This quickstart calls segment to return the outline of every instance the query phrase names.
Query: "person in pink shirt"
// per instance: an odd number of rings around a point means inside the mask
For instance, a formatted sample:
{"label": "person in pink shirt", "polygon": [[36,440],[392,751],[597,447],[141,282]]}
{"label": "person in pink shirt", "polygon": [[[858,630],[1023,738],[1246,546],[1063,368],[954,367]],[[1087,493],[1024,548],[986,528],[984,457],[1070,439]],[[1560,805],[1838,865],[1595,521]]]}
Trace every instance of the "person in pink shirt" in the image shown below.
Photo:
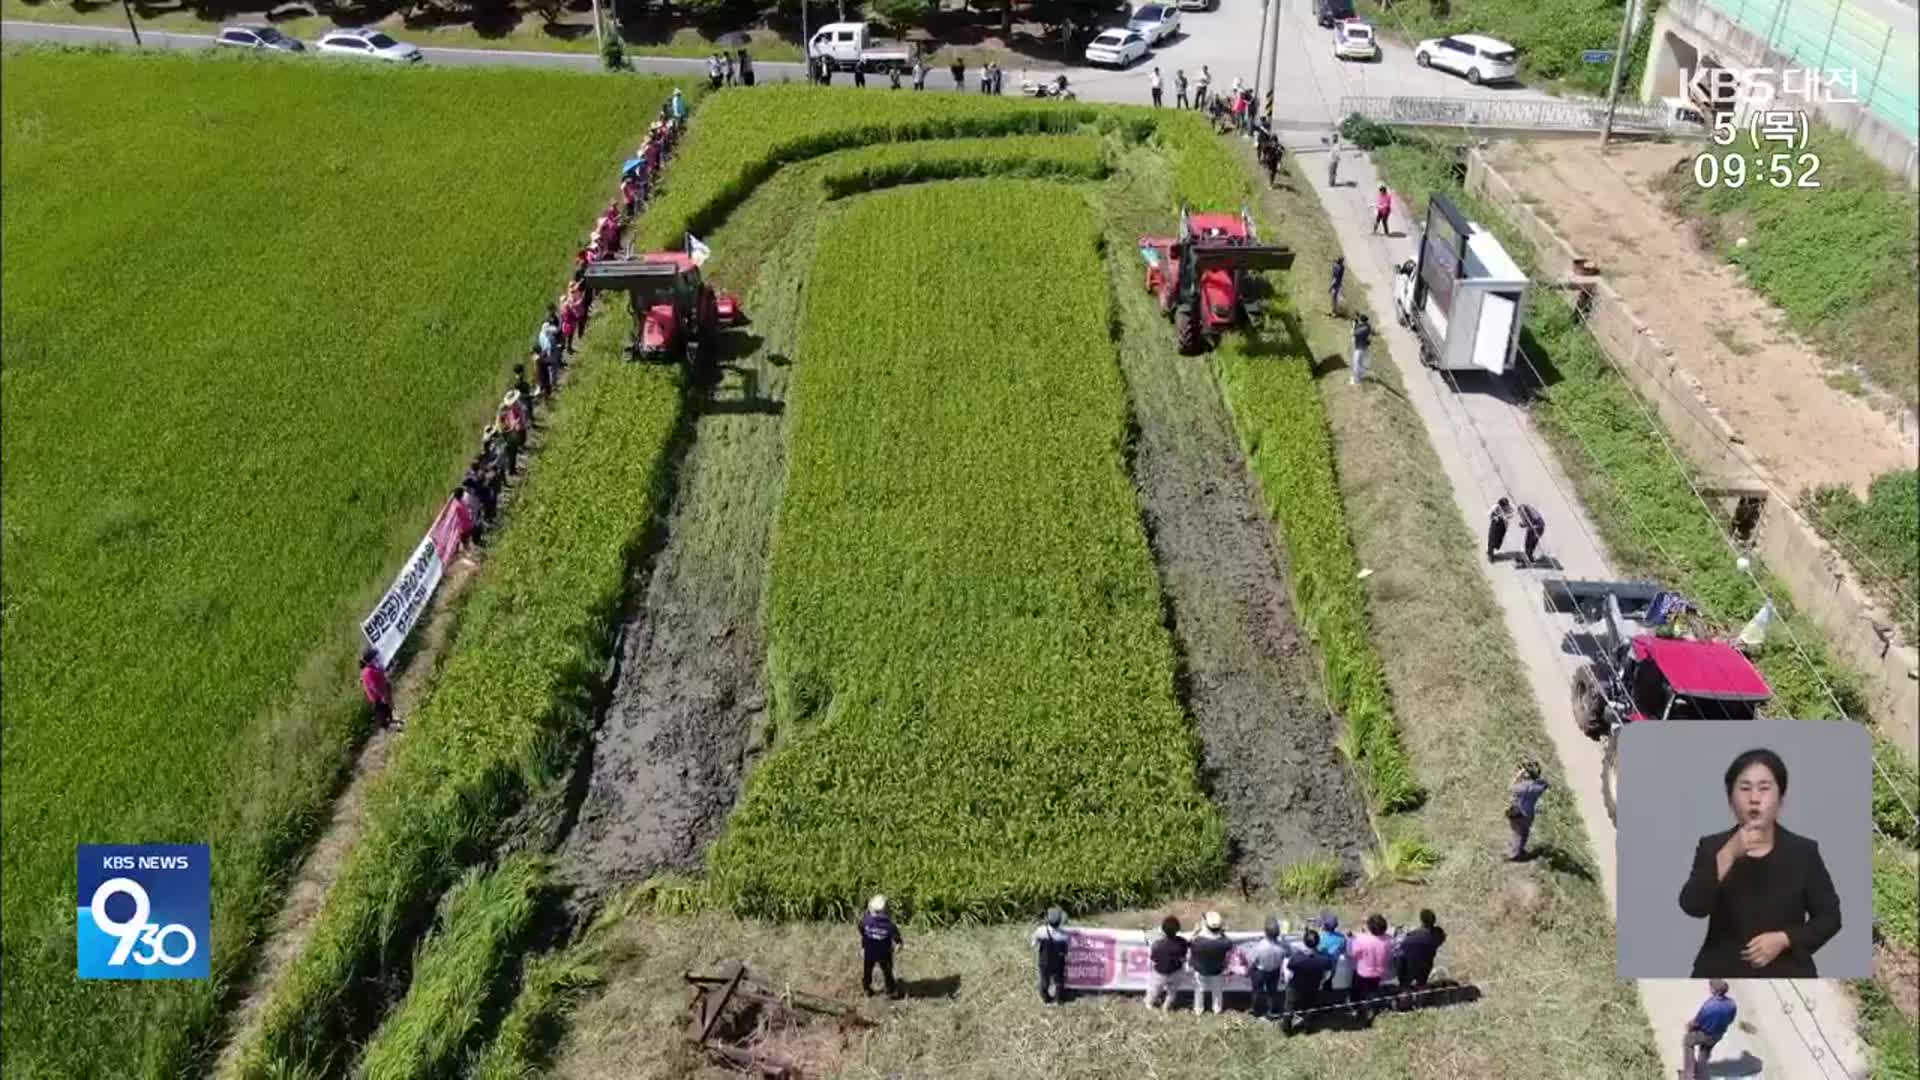
{"label": "person in pink shirt", "polygon": [[1387,969],[1391,951],[1391,943],[1387,936],[1388,926],[1383,917],[1376,913],[1368,917],[1362,930],[1354,935],[1349,942],[1349,952],[1353,960],[1354,970],[1350,994],[1350,1003],[1358,1013],[1365,1014],[1369,1009]]}
{"label": "person in pink shirt", "polygon": [[1375,206],[1376,213],[1373,228],[1370,232],[1377,230],[1384,235],[1391,236],[1389,224],[1392,202],[1391,197],[1385,185],[1379,185]]}
{"label": "person in pink shirt", "polygon": [[384,671],[380,664],[377,652],[370,648],[364,651],[361,659],[360,678],[364,693],[373,710],[376,721],[382,728],[392,722],[392,694],[390,684]]}

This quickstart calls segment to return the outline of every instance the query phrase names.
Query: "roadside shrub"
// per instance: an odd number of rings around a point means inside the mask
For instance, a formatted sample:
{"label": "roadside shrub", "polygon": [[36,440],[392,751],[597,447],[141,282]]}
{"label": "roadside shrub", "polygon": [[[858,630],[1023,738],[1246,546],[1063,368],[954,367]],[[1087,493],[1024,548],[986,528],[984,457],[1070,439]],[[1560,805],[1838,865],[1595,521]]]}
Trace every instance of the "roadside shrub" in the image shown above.
{"label": "roadside shrub", "polygon": [[1275,891],[1282,899],[1301,902],[1324,903],[1332,898],[1344,881],[1344,872],[1338,858],[1330,855],[1319,855],[1295,861],[1277,871],[1274,886]]}

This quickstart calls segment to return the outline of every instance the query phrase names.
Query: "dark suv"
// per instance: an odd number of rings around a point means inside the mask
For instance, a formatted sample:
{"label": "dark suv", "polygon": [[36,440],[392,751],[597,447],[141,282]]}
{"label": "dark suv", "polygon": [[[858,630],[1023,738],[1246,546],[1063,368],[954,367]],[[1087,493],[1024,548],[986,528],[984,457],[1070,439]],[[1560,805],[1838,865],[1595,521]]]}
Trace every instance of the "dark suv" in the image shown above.
{"label": "dark suv", "polygon": [[1318,24],[1324,28],[1330,28],[1340,21],[1356,17],[1353,0],[1315,0],[1315,8]]}

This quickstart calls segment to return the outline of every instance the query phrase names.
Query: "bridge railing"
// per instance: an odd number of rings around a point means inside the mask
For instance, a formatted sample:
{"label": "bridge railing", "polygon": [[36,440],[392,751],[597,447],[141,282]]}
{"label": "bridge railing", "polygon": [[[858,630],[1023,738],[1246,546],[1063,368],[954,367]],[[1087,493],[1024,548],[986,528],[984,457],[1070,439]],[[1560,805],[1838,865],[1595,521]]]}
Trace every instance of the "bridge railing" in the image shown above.
{"label": "bridge railing", "polygon": [[1855,100],[1911,138],[1920,137],[1920,37],[1913,29],[1897,27],[1850,0],[1702,0],[1706,7],[1722,13],[1757,36],[1763,37],[1769,47],[1792,57],[1799,68],[1818,70],[1833,100]]}
{"label": "bridge railing", "polygon": [[[1573,131],[1599,131],[1606,120],[1605,101],[1572,99],[1532,100],[1469,99],[1401,96],[1387,97],[1346,97],[1340,98],[1340,116],[1358,114],[1375,123],[1426,126],[1448,126]],[[1629,132],[1664,132],[1669,130],[1663,108],[1622,102],[1615,110],[1614,129]]]}

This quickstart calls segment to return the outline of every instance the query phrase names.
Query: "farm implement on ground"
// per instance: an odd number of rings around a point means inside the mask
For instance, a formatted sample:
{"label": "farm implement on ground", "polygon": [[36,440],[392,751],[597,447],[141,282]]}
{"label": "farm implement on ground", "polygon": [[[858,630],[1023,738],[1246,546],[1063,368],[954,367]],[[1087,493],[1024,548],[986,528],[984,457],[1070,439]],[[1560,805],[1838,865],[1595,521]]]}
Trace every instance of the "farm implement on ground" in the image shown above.
{"label": "farm implement on ground", "polygon": [[592,290],[627,292],[635,325],[630,350],[634,358],[668,360],[684,358],[693,367],[702,363],[720,330],[747,322],[736,295],[717,291],[704,282],[696,255],[678,252],[656,252],[590,264],[585,270],[584,285]]}
{"label": "farm implement on ground", "polygon": [[1289,247],[1260,244],[1250,213],[1244,206],[1239,213],[1190,213],[1183,205],[1179,217],[1179,234],[1175,237],[1141,237],[1139,251],[1147,265],[1146,288],[1157,297],[1162,311],[1172,321],[1180,352],[1191,355],[1214,347],[1225,330],[1247,326],[1246,294],[1251,272],[1290,269],[1295,257]]}

